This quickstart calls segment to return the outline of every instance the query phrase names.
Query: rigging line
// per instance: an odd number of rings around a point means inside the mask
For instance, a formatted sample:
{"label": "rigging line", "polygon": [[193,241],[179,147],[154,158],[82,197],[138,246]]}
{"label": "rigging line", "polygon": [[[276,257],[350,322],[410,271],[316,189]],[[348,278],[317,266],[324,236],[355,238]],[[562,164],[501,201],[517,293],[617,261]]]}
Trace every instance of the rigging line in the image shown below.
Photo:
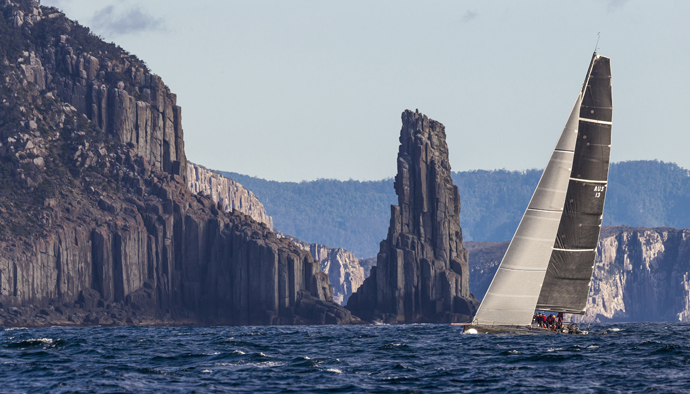
{"label": "rigging line", "polygon": [[598,32],[597,35],[597,40],[595,46],[594,52],[596,53],[598,49],[598,44],[600,37],[600,32]]}

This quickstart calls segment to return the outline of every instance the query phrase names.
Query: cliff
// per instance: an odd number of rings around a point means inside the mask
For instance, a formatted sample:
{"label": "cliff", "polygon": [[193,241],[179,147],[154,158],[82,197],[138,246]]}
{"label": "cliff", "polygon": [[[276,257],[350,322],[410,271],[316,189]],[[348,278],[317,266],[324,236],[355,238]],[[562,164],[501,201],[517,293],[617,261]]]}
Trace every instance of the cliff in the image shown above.
{"label": "cliff", "polygon": [[311,244],[281,233],[277,233],[278,237],[289,239],[304,250],[309,252],[319,263],[319,268],[327,274],[333,289],[333,298],[335,302],[341,305],[345,305],[352,294],[361,286],[365,279],[365,271],[359,260],[351,252],[341,248],[331,248],[327,246],[318,244]]}
{"label": "cliff", "polygon": [[317,261],[291,241],[277,238],[270,228],[237,211],[226,212],[207,196],[193,195],[187,188],[187,173],[180,111],[174,96],[158,77],[147,72],[144,63],[112,44],[106,44],[53,8],[40,7],[35,1],[4,1],[0,7],[0,40],[0,202],[0,325],[100,324],[302,324],[345,323],[358,321],[350,312],[332,302],[332,288]]}
{"label": "cliff", "polygon": [[[193,193],[207,195],[215,202],[221,203],[225,211],[238,211],[250,216],[255,220],[266,225],[272,229],[272,218],[267,215],[262,204],[254,194],[235,181],[216,172],[190,162],[188,166],[188,187]],[[339,248],[331,248],[324,245],[307,243],[291,236],[276,232],[277,237],[288,239],[307,252],[319,262],[319,269],[327,274],[333,290],[333,301],[340,305],[344,304],[350,296],[364,281],[364,272],[357,258],[349,251]]]}
{"label": "cliff", "polygon": [[201,193],[210,196],[213,201],[221,203],[225,212],[238,211],[253,218],[257,222],[266,224],[269,229],[273,229],[273,220],[266,212],[263,205],[253,193],[245,188],[240,184],[216,172],[188,161],[187,166],[187,180],[189,189],[195,194]]}
{"label": "cliff", "polygon": [[29,1],[5,0],[3,10],[5,23],[7,36],[21,35],[30,46],[22,45],[26,50],[17,54],[8,49],[3,54],[3,61],[17,69],[28,83],[32,83],[40,91],[46,90],[62,102],[70,105],[90,120],[96,129],[122,143],[132,143],[140,156],[145,157],[151,166],[162,171],[186,177],[186,165],[180,107],[176,105],[176,97],[157,75],[151,74],[143,62],[112,44],[107,44],[90,35],[89,30],[69,20],[54,8],[40,7],[34,2]]}
{"label": "cliff", "polygon": [[[570,317],[575,321],[587,322],[628,321],[690,321],[690,229],[656,228],[633,228],[622,226],[620,227],[604,227],[600,236],[586,316],[574,315]],[[486,243],[475,243],[470,250],[471,288],[479,294],[484,294],[499,264],[508,242],[498,244]]]}
{"label": "cliff", "polygon": [[444,125],[419,113],[408,111],[402,113],[402,126],[397,164],[398,170],[394,185],[399,204],[391,206],[391,217],[387,239],[381,242],[376,264],[362,286],[349,299],[347,307],[356,314],[366,319],[381,319],[392,322],[446,322],[469,321],[479,304],[469,292],[468,252],[463,248],[460,221],[460,200],[457,187],[452,183]]}

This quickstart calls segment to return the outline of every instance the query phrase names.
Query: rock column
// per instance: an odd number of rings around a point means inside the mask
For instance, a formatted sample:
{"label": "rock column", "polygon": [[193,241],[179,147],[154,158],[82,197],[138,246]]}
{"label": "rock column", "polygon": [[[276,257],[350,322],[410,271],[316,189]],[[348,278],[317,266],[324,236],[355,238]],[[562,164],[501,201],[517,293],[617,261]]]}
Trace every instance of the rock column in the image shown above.
{"label": "rock column", "polygon": [[391,322],[449,322],[468,321],[475,311],[478,303],[469,292],[468,254],[462,244],[462,231],[459,220],[460,200],[457,187],[452,183],[444,125],[419,113],[407,110],[403,113],[399,152],[397,162],[398,172],[394,182],[399,205],[391,207],[391,219],[387,239],[381,242],[376,266],[362,286],[349,300],[348,306],[355,314],[366,319],[381,319]]}

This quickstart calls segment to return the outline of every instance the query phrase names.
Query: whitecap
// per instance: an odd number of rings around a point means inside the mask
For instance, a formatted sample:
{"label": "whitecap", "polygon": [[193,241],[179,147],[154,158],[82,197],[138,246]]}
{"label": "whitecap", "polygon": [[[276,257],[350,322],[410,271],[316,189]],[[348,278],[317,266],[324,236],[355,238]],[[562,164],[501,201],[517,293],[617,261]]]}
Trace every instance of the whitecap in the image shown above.
{"label": "whitecap", "polygon": [[246,366],[253,366],[261,368],[271,367],[282,366],[287,364],[284,362],[278,362],[272,361],[272,362],[252,363],[243,364]]}
{"label": "whitecap", "polygon": [[519,354],[519,351],[515,350],[511,350],[507,352],[510,354]]}
{"label": "whitecap", "polygon": [[212,371],[207,369],[205,369],[199,372],[203,373],[212,373]]}
{"label": "whitecap", "polygon": [[618,332],[622,330],[619,328],[615,328],[615,327],[613,328],[609,328],[608,331],[614,332]]}
{"label": "whitecap", "polygon": [[564,349],[562,348],[548,348],[547,350],[548,352],[561,351]]}
{"label": "whitecap", "polygon": [[325,370],[328,372],[337,373],[342,373],[342,371],[338,369],[332,368],[330,368]]}
{"label": "whitecap", "polygon": [[246,354],[246,353],[240,350],[234,350],[231,354],[243,355]]}

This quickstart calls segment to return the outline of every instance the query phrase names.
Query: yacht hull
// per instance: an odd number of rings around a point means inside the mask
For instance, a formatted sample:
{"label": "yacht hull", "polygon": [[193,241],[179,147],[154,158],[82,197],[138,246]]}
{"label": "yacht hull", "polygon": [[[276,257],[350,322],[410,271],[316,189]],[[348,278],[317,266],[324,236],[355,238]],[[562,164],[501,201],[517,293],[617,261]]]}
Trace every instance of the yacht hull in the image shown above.
{"label": "yacht hull", "polygon": [[590,330],[580,330],[578,326],[572,323],[570,324],[566,324],[563,331],[554,331],[536,326],[491,326],[467,324],[463,325],[463,334],[500,334],[523,335],[544,335],[559,334],[582,335],[587,335]]}

